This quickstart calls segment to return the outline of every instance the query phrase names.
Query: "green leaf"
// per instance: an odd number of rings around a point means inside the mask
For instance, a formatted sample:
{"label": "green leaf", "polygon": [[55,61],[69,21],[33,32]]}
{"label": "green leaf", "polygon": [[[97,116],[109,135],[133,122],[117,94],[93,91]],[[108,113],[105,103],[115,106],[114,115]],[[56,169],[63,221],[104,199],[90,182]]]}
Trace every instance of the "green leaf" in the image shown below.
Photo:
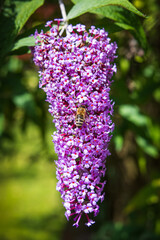
{"label": "green leaf", "polygon": [[124,74],[125,74],[129,71],[130,67],[130,61],[126,58],[121,58],[119,62],[120,66],[120,71]]}
{"label": "green leaf", "polygon": [[128,213],[132,212],[146,206],[159,203],[160,201],[160,194],[159,196],[160,190],[160,179],[155,179],[157,180],[153,180],[150,184],[146,186],[136,194],[132,200],[129,203],[125,209],[125,212]]}
{"label": "green leaf", "polygon": [[30,117],[34,117],[36,112],[35,109],[35,103],[33,98],[31,94],[26,92],[21,94],[20,94],[13,97],[13,101],[16,106],[25,110],[25,111]]}
{"label": "green leaf", "polygon": [[131,105],[127,105],[127,104],[125,105],[121,105],[119,108],[119,114],[123,117],[137,126],[147,126],[149,121],[149,118],[146,116],[140,113],[138,106]]}
{"label": "green leaf", "polygon": [[[137,143],[143,151],[152,157],[156,158],[157,156],[158,158],[158,151],[156,146],[153,146],[155,145],[150,142],[154,141],[148,137],[148,129],[151,125],[151,121],[149,117],[141,113],[138,107],[139,106],[129,105],[125,104],[127,105],[121,105],[119,108],[119,113],[122,117],[130,122],[136,126],[136,134],[137,132],[136,141]],[[139,135],[142,134],[142,136]]]}
{"label": "green leaf", "polygon": [[14,96],[13,100],[16,106],[21,108],[25,108],[30,104],[28,103],[33,102],[33,99],[31,94],[27,93],[22,93],[24,94]]}
{"label": "green leaf", "polygon": [[[103,16],[110,19],[114,21],[114,25],[116,25],[120,27],[120,28],[116,30],[120,31],[118,30],[129,30],[138,41],[144,50],[145,49],[147,48],[147,42],[145,33],[141,23],[139,19],[134,13],[127,10],[122,7],[118,6],[112,6],[108,5],[110,6],[106,6],[99,8],[94,9],[90,11],[92,13]],[[80,2],[80,0],[71,0],[75,3]],[[109,31],[108,30],[108,26],[107,29],[108,33]]]}
{"label": "green leaf", "polygon": [[87,0],[82,0],[77,2],[72,8],[68,14],[67,18],[70,19],[76,18],[77,17],[87,12],[93,11],[95,9],[111,5],[114,6],[119,6],[124,8],[142,17],[144,17],[144,14],[143,14],[139,11],[127,0],[91,0],[93,1]]}
{"label": "green leaf", "polygon": [[49,27],[45,27],[45,25],[43,24],[39,24],[41,25],[38,25],[26,31],[18,36],[15,41],[12,50],[11,48],[11,53],[9,54],[14,54],[19,55],[29,52],[29,48],[27,47],[34,46],[35,46],[35,41],[34,36],[30,36],[30,35],[35,33],[36,29],[39,32],[41,32],[42,29],[44,33],[50,30],[50,28]]}
{"label": "green leaf", "polygon": [[35,46],[35,40],[33,36],[29,36],[31,37],[27,37],[20,39],[17,41],[12,49],[12,51],[14,51],[22,47],[29,46]]}
{"label": "green leaf", "polygon": [[146,139],[141,136],[137,136],[136,139],[137,144],[143,149],[143,151],[152,157],[156,157],[154,158],[158,157],[158,152],[157,148],[148,142],[147,139]]}
{"label": "green leaf", "polygon": [[[50,27],[45,27],[45,24],[43,23],[41,24],[39,24],[31,28],[26,30],[26,31],[19,35],[18,36],[16,39],[16,40],[20,40],[22,38],[27,37],[33,35],[34,35],[34,34],[36,30],[40,33],[42,29],[44,33],[45,33],[50,30]],[[54,26],[53,23],[52,26]]]}
{"label": "green leaf", "polygon": [[119,26],[120,27],[125,30],[129,30],[138,41],[142,48],[146,49],[147,47],[147,42],[145,33],[141,23],[138,17],[133,13],[121,7],[117,6],[108,6],[101,8],[90,11],[93,13],[101,15],[115,21],[115,25]]}
{"label": "green leaf", "polygon": [[44,0],[27,0],[23,1],[15,0],[5,0],[1,11],[0,18],[0,37],[1,35],[0,42],[0,55],[1,59],[12,49],[13,45],[13,43],[17,35],[20,31],[28,19],[34,12],[35,10],[41,6],[44,2]]}
{"label": "green leaf", "polygon": [[23,55],[31,52],[28,46],[24,46],[24,47],[17,48],[16,50],[11,50],[11,53],[10,51],[9,56],[16,55]]}
{"label": "green leaf", "polygon": [[147,173],[147,160],[142,152],[141,154],[140,152],[140,155],[138,159],[138,164],[140,173],[145,176]]}
{"label": "green leaf", "polygon": [[113,138],[115,145],[115,147],[117,152],[122,150],[124,140],[123,139],[122,135],[117,135]]}
{"label": "green leaf", "polygon": [[109,19],[105,18],[105,19],[103,18],[101,19],[100,19],[97,21],[96,21],[94,25],[96,26],[94,27],[101,28],[102,28],[102,26],[105,28],[108,33],[109,34],[119,32],[123,30],[124,29],[118,26],[112,21]]}

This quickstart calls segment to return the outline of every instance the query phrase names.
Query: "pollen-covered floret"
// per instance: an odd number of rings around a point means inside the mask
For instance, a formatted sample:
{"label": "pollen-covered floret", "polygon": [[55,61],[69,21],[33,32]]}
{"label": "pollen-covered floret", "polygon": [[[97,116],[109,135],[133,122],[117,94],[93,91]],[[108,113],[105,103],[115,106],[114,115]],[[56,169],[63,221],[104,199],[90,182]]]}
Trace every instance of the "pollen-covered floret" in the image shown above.
{"label": "pollen-covered floret", "polygon": [[[61,194],[63,200],[63,204],[66,209],[66,216],[68,220],[70,216],[75,215],[74,224],[77,228],[83,213],[86,217],[87,221],[86,225],[89,226],[95,222],[88,217],[92,213],[96,216],[99,211],[98,201],[103,201],[104,197],[103,189],[106,182],[102,180],[106,172],[105,161],[106,157],[110,155],[108,148],[114,126],[111,119],[114,102],[109,98],[111,78],[116,70],[116,66],[113,62],[116,57],[116,51],[117,47],[116,43],[110,43],[107,32],[103,29],[96,29],[93,25],[87,32],[84,25],[78,24],[75,26],[69,25],[68,30],[69,34],[64,37],[60,36],[59,26],[51,26],[52,22],[50,21],[45,25],[50,27],[50,31],[47,32],[35,33],[36,45],[32,51],[34,56],[33,60],[39,68],[39,74],[40,78],[39,85],[46,93],[46,99],[49,103],[49,111],[54,118],[54,122],[57,130],[53,135],[53,140],[58,157],[58,161],[56,161],[57,169],[57,189]],[[85,120],[80,128],[76,127],[75,119],[77,110],[81,105],[85,106],[86,112]]]}

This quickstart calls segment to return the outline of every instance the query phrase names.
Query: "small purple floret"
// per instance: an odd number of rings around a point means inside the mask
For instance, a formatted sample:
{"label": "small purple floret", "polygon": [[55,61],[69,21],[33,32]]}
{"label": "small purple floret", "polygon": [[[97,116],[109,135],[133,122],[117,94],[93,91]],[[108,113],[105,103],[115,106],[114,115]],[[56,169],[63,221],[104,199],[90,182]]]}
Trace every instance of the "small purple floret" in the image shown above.
{"label": "small purple floret", "polygon": [[[86,226],[92,225],[95,222],[89,218],[90,213],[95,216],[99,213],[99,207],[98,202],[103,201],[104,197],[103,189],[106,182],[101,179],[105,176],[106,166],[106,157],[110,155],[108,147],[114,127],[111,118],[113,111],[114,102],[109,97],[110,92],[111,78],[116,70],[116,66],[113,62],[116,57],[116,51],[117,47],[116,43],[110,43],[107,32],[103,29],[97,29],[93,26],[87,32],[84,25],[78,24],[75,26],[69,25],[67,31],[71,33],[64,37],[60,36],[59,31],[59,27],[55,26],[51,27],[49,32],[45,33],[35,33],[36,43],[33,52],[35,65],[39,66],[39,74],[40,78],[39,87],[45,91],[49,104],[49,111],[54,118],[54,122],[57,130],[53,135],[53,141],[55,146],[55,150],[58,155],[58,161],[56,161],[57,169],[56,173],[58,181],[57,185],[57,189],[61,194],[66,211],[65,215],[68,220],[70,216],[74,216],[74,226],[78,227],[82,214],[86,215],[87,221]],[[86,116],[81,128],[76,127],[75,119],[77,110],[82,104],[86,109]],[[52,22],[48,21],[46,26],[50,26]]]}

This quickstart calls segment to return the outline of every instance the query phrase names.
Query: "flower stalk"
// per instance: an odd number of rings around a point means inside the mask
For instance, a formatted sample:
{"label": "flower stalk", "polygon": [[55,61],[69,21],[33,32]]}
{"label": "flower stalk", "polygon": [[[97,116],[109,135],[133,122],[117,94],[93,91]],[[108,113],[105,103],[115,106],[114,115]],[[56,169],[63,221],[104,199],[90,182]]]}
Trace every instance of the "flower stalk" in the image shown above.
{"label": "flower stalk", "polygon": [[68,23],[67,18],[65,7],[65,4],[64,6],[63,0],[58,0],[61,12],[64,24],[64,25],[61,30],[60,33],[60,37],[62,35],[64,30],[66,29],[66,33],[68,36],[69,32],[67,30]]}

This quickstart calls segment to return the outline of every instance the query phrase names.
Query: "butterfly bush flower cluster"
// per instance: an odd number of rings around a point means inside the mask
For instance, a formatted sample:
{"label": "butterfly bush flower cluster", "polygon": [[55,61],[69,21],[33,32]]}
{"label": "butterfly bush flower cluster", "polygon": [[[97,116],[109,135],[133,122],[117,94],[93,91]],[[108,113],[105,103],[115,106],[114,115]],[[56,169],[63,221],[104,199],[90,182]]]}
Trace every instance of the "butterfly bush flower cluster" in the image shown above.
{"label": "butterfly bush flower cluster", "polygon": [[[58,181],[57,185],[57,189],[61,194],[63,200],[63,204],[66,209],[65,215],[69,220],[69,217],[74,216],[74,226],[78,227],[82,214],[86,215],[86,225],[89,226],[94,223],[90,216],[96,216],[99,211],[98,201],[103,201],[104,197],[103,189],[106,182],[102,180],[105,175],[106,167],[106,157],[110,155],[108,148],[114,126],[111,119],[114,102],[109,98],[110,86],[112,82],[111,77],[116,70],[116,66],[114,62],[117,47],[116,43],[110,43],[107,32],[103,29],[96,29],[93,25],[87,32],[84,25],[78,24],[75,26],[69,25],[67,29],[68,33],[67,36],[60,36],[59,26],[51,26],[51,21],[45,25],[50,26],[50,30],[45,34],[42,30],[40,34],[35,33],[36,45],[33,50],[33,58],[34,62],[39,68],[39,73],[40,79],[39,86],[46,92],[46,99],[49,103],[49,111],[54,118],[53,121],[57,129],[53,135],[53,139],[55,150],[58,155],[58,161],[56,161],[57,170],[56,171]],[[76,126],[75,119],[77,110],[81,105],[85,106],[86,112],[85,121],[80,128]]]}

